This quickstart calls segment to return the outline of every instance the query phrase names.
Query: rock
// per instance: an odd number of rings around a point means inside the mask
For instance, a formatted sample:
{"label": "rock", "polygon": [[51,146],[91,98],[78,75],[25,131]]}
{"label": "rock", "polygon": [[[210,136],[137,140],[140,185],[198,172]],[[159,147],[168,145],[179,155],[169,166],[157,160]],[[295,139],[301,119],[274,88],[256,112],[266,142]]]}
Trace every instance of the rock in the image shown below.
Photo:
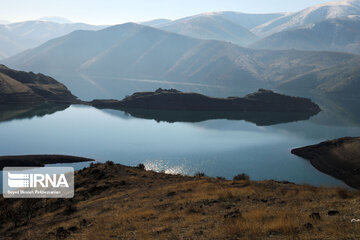
{"label": "rock", "polygon": [[339,214],[339,211],[335,210],[332,210],[328,211],[328,213],[329,216],[334,216]]}
{"label": "rock", "polygon": [[309,230],[310,229],[314,228],[312,227],[314,226],[310,223],[306,223],[305,225],[304,223],[304,227]]}
{"label": "rock", "polygon": [[228,213],[224,215],[224,218],[227,219],[231,219],[240,218],[242,217],[242,213],[237,209],[236,210]]}
{"label": "rock", "polygon": [[172,192],[167,193],[167,196],[172,196],[176,195],[176,192],[172,191]]}
{"label": "rock", "polygon": [[57,228],[56,233],[56,238],[59,239],[63,239],[67,238],[70,234],[71,233],[62,227],[58,227],[60,228]]}
{"label": "rock", "polygon": [[88,225],[88,223],[86,219],[82,219],[80,223],[80,227],[83,227]]}

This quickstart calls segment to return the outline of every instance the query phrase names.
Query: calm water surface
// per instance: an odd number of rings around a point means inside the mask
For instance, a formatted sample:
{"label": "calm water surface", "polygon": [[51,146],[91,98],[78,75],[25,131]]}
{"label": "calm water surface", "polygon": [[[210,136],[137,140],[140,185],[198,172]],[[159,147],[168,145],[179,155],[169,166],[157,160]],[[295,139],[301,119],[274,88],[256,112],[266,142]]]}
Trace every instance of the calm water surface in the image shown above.
{"label": "calm water surface", "polygon": [[[290,150],[295,147],[318,143],[325,140],[346,136],[360,136],[360,129],[357,116],[333,103],[325,101],[323,107],[324,111],[309,120],[278,124],[270,126],[258,126],[253,123],[240,120],[211,120],[195,123],[175,123],[161,122],[133,117],[120,111],[108,110],[101,110],[90,107],[78,106],[71,106],[64,110],[40,117],[34,117],[27,119],[9,120],[0,122],[0,155],[35,154],[62,154],[75,155],[93,158],[102,162],[108,160],[127,165],[145,164],[147,169],[172,173],[193,174],[197,172],[203,172],[210,176],[220,176],[231,178],[239,173],[246,173],[254,180],[270,179],[291,181],[297,183],[306,183],[315,185],[346,186],[342,182],[318,171],[309,162],[291,154]],[[87,165],[87,163],[71,164],[79,169]]]}

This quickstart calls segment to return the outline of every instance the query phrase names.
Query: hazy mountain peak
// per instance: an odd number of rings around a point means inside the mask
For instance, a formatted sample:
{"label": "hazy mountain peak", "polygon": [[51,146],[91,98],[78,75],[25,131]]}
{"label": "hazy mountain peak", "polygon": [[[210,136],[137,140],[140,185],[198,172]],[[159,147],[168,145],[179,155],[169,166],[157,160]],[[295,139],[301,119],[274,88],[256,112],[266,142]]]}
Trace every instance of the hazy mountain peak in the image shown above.
{"label": "hazy mountain peak", "polygon": [[310,7],[298,12],[290,14],[287,14],[278,18],[256,27],[253,30],[254,33],[263,36],[267,36],[272,34],[293,28],[330,19],[339,18],[345,18],[351,15],[360,15],[360,0],[347,0],[345,1],[337,1],[320,4]]}
{"label": "hazy mountain peak", "polygon": [[143,25],[155,27],[162,24],[166,24],[172,21],[173,20],[167,19],[154,19],[152,20],[140,22],[138,23]]}
{"label": "hazy mountain peak", "polygon": [[208,12],[184,18],[179,19],[168,23],[157,26],[159,28],[163,30],[188,36],[201,39],[212,40],[217,40],[231,42],[243,46],[245,46],[253,42],[258,39],[257,36],[252,33],[246,28],[232,21],[225,18],[218,12]]}
{"label": "hazy mountain peak", "polygon": [[43,17],[36,20],[45,21],[59,23],[73,23],[72,21],[66,18],[57,16],[52,16],[48,17]]}
{"label": "hazy mountain peak", "polygon": [[4,24],[4,25],[12,23],[6,20],[0,20],[0,24]]}

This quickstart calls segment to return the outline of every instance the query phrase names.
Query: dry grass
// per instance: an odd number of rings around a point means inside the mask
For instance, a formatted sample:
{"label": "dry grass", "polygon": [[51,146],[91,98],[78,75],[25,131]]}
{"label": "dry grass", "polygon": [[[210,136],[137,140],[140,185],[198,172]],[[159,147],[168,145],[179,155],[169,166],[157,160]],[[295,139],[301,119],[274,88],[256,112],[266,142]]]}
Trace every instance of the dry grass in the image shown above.
{"label": "dry grass", "polygon": [[[270,181],[254,182],[248,180],[238,181],[229,181],[205,177],[195,177],[174,176],[117,165],[110,166],[104,164],[92,166],[93,169],[99,169],[102,177],[96,181],[97,176],[93,176],[90,168],[76,175],[77,188],[73,203],[77,210],[69,214],[63,214],[69,202],[56,200],[40,201],[34,204],[37,210],[32,218],[26,223],[14,228],[10,222],[2,220],[0,227],[0,238],[17,239],[135,239],[295,239],[356,239],[360,234],[359,224],[351,224],[351,219],[360,216],[360,199],[358,193],[336,188],[317,187]],[[3,206],[20,206],[21,201],[11,202],[1,199]],[[329,210],[336,210],[340,213],[333,216],[328,215]],[[309,217],[314,213],[319,213],[320,219]],[[25,218],[18,221],[25,222]]]}

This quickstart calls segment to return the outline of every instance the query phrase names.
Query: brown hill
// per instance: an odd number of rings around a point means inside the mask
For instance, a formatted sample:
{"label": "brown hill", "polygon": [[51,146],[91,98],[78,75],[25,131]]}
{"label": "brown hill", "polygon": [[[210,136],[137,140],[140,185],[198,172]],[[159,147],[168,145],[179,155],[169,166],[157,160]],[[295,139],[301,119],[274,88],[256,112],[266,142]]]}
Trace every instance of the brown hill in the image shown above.
{"label": "brown hill", "polygon": [[0,65],[0,104],[19,103],[32,103],[55,102],[72,102],[76,100],[76,97],[62,84],[58,82],[54,79],[48,76],[41,74],[35,74],[32,72],[28,72],[18,71],[8,68],[4,65]]}

